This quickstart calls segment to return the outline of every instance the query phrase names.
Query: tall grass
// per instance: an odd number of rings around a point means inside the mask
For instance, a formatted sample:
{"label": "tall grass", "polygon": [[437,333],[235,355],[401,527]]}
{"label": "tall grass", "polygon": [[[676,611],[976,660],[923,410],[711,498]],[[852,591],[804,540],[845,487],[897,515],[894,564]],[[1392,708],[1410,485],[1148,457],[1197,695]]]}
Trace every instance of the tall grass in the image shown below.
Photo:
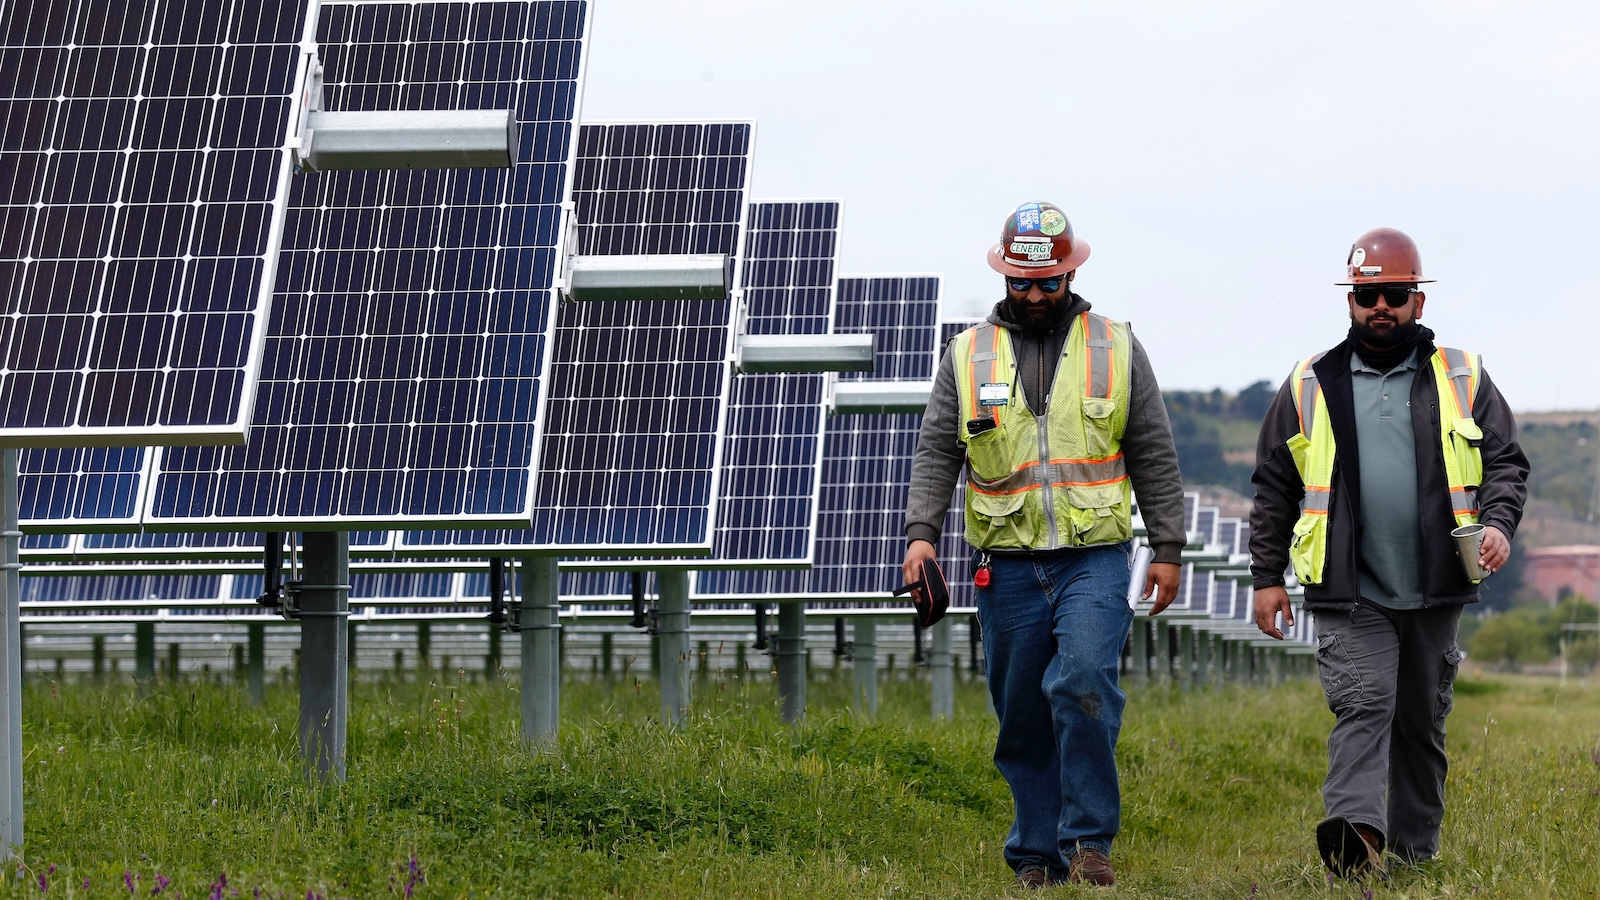
{"label": "tall grass", "polygon": [[[770,683],[716,676],[699,684],[693,719],[678,730],[660,727],[655,687],[630,680],[567,683],[560,740],[542,752],[520,744],[516,684],[468,684],[442,675],[432,682],[358,683],[352,689],[347,782],[314,788],[301,775],[294,690],[279,685],[258,709],[239,690],[218,684],[179,682],[154,687],[32,684],[25,700],[26,864],[3,870],[0,896],[49,896],[137,896],[414,897],[624,896],[629,897],[993,897],[1012,891],[999,851],[1011,814],[1009,793],[990,762],[995,727],[978,683],[959,684],[954,721],[929,722],[926,682],[886,681],[878,720],[863,721],[848,710],[848,675],[811,682],[806,724],[783,726]],[[1596,828],[1600,818],[1600,689],[1498,678],[1463,682],[1451,724],[1449,805],[1441,859],[1377,884],[1329,883],[1313,852],[1329,716],[1313,683],[1179,692],[1155,686],[1132,694],[1120,748],[1125,825],[1115,849],[1120,896],[1419,897],[1594,897],[1600,881]],[[1061,887],[1056,895],[1090,895],[1087,888]]]}

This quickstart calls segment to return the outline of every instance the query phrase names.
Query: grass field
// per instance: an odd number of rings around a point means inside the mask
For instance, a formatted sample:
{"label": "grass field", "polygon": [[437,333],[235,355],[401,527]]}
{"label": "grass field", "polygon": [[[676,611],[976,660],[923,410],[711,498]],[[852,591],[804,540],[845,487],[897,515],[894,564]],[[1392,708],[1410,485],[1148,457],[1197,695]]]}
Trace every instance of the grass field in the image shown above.
{"label": "grass field", "polygon": [[[233,687],[201,683],[164,684],[143,695],[130,686],[31,684],[25,702],[26,866],[5,868],[0,895],[220,897],[995,897],[1014,893],[999,851],[1010,817],[1009,795],[989,760],[994,727],[978,683],[958,684],[955,721],[930,723],[926,682],[887,681],[877,722],[863,722],[847,711],[848,673],[811,683],[808,721],[794,729],[779,723],[771,683],[714,677],[699,684],[694,721],[678,731],[659,727],[653,684],[570,682],[565,688],[563,729],[557,747],[536,753],[519,746],[516,684],[466,684],[443,674],[435,682],[360,683],[352,691],[347,783],[333,788],[309,788],[300,776],[295,692],[281,685],[256,709]],[[1108,891],[1061,886],[1046,895],[1141,897],[1600,897],[1600,688],[1482,676],[1463,680],[1450,726],[1449,804],[1441,859],[1378,884],[1329,883],[1312,848],[1329,715],[1312,682],[1179,693],[1166,686],[1132,694],[1120,747],[1125,825],[1115,849],[1120,885]]]}

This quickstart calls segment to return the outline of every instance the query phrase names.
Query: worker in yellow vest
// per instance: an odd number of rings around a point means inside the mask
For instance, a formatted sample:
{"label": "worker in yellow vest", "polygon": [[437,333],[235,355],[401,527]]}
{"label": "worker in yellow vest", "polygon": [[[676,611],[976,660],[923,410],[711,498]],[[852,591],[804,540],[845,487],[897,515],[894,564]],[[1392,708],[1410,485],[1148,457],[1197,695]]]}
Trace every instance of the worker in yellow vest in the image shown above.
{"label": "worker in yellow vest", "polygon": [[[1490,573],[1504,565],[1525,503],[1529,462],[1517,443],[1515,419],[1474,353],[1434,345],[1432,331],[1420,325],[1426,296],[1417,286],[1425,282],[1416,244],[1400,230],[1379,227],[1360,236],[1346,258],[1350,332],[1342,343],[1297,365],[1271,404],[1259,433],[1250,542],[1255,624],[1274,639],[1294,620],[1284,578],[1291,566],[1304,591],[1304,607],[1315,613],[1318,667],[1327,702],[1337,719],[1328,740],[1329,766],[1323,790],[1326,817],[1315,830],[1319,853],[1330,870],[1353,877],[1385,871],[1388,853],[1409,864],[1437,854],[1446,775],[1445,726],[1461,652],[1455,640],[1463,605],[1478,598],[1466,561]],[[1482,548],[1476,560],[1461,560],[1452,529],[1482,523]]]}
{"label": "worker in yellow vest", "polygon": [[905,582],[917,582],[924,561],[933,558],[956,482],[965,469],[965,537],[975,552],[975,584],[988,682],[999,722],[995,761],[1015,797],[1015,818],[1003,851],[1021,886],[1042,887],[1065,880],[1106,886],[1114,882],[1110,844],[1120,828],[1120,798],[1114,754],[1125,698],[1118,685],[1119,664],[1133,615],[1127,599],[1132,549],[1132,497],[1136,496],[1155,559],[1141,593],[1157,592],[1152,614],[1166,607],[1176,595],[1184,530],[1182,483],[1166,408],[1149,362],[1129,325],[1091,312],[1089,302],[1069,290],[1077,269],[1090,254],[1060,208],[1048,202],[1023,203],[1006,221],[988,264],[1004,277],[1005,295],[984,323],[955,337],[943,355],[924,417],[911,477],[906,524]]}

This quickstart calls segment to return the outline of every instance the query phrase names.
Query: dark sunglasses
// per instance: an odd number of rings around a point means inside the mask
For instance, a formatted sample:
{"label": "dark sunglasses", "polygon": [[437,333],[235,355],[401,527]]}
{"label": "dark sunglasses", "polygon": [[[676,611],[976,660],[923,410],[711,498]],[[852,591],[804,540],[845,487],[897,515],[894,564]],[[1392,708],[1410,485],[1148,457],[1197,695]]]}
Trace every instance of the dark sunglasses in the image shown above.
{"label": "dark sunglasses", "polygon": [[1356,287],[1353,291],[1355,305],[1365,309],[1370,309],[1376,306],[1380,297],[1384,298],[1389,309],[1399,309],[1410,303],[1412,294],[1418,293],[1417,289],[1402,286],[1386,285],[1384,286]]}
{"label": "dark sunglasses", "polygon": [[1037,285],[1042,292],[1048,294],[1058,291],[1066,281],[1066,276],[1061,275],[1035,279],[1007,277],[1007,283],[1011,290],[1023,293],[1027,292],[1031,287]]}

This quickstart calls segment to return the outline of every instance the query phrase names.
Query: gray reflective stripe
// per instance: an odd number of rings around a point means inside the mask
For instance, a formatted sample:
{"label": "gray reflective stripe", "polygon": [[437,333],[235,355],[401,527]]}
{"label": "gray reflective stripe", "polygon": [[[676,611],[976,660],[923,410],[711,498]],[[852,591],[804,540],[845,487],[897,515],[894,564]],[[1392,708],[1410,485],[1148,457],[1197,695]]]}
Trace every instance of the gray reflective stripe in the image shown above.
{"label": "gray reflective stripe", "polygon": [[1301,374],[1297,394],[1302,432],[1307,439],[1311,439],[1315,421],[1316,400],[1320,387],[1309,360]]}
{"label": "gray reflective stripe", "polygon": [[[1051,463],[1050,468],[1051,483],[1060,486],[1078,486],[1117,482],[1127,478],[1125,459],[1120,455],[1101,462]],[[987,482],[977,477],[967,468],[967,481],[969,486],[980,493],[993,494],[1010,494],[1041,487],[1036,466],[1028,466],[1001,478]]]}
{"label": "gray reflective stripe", "polygon": [[1476,492],[1463,488],[1451,488],[1450,492],[1453,511],[1470,511],[1476,513],[1479,509],[1476,499]]}
{"label": "gray reflective stripe", "polygon": [[1097,398],[1111,398],[1112,367],[1114,363],[1114,346],[1107,321],[1102,317],[1086,312],[1084,318],[1087,328],[1085,333],[1088,358],[1088,382],[1085,387],[1085,396]]}
{"label": "gray reflective stripe", "polygon": [[1446,375],[1450,383],[1457,403],[1457,407],[1462,417],[1468,418],[1472,417],[1472,383],[1473,367],[1466,353],[1458,349],[1442,347],[1438,349],[1443,359]]}
{"label": "gray reflective stripe", "polygon": [[1323,490],[1309,490],[1305,492],[1302,508],[1304,512],[1329,512],[1331,499],[1331,491]]}
{"label": "gray reflective stripe", "polygon": [[983,352],[975,352],[972,356],[973,362],[982,362],[991,361],[997,358],[997,354],[991,351],[985,351]]}
{"label": "gray reflective stripe", "polygon": [[[979,401],[982,384],[995,382],[996,359],[998,357],[995,332],[997,327],[991,323],[984,323],[975,329],[970,370],[973,401],[978,411],[977,417],[981,417],[983,410],[988,409],[990,418],[997,423],[999,416],[998,407],[982,407]],[[981,362],[988,362],[988,379],[979,376],[979,366]]]}

